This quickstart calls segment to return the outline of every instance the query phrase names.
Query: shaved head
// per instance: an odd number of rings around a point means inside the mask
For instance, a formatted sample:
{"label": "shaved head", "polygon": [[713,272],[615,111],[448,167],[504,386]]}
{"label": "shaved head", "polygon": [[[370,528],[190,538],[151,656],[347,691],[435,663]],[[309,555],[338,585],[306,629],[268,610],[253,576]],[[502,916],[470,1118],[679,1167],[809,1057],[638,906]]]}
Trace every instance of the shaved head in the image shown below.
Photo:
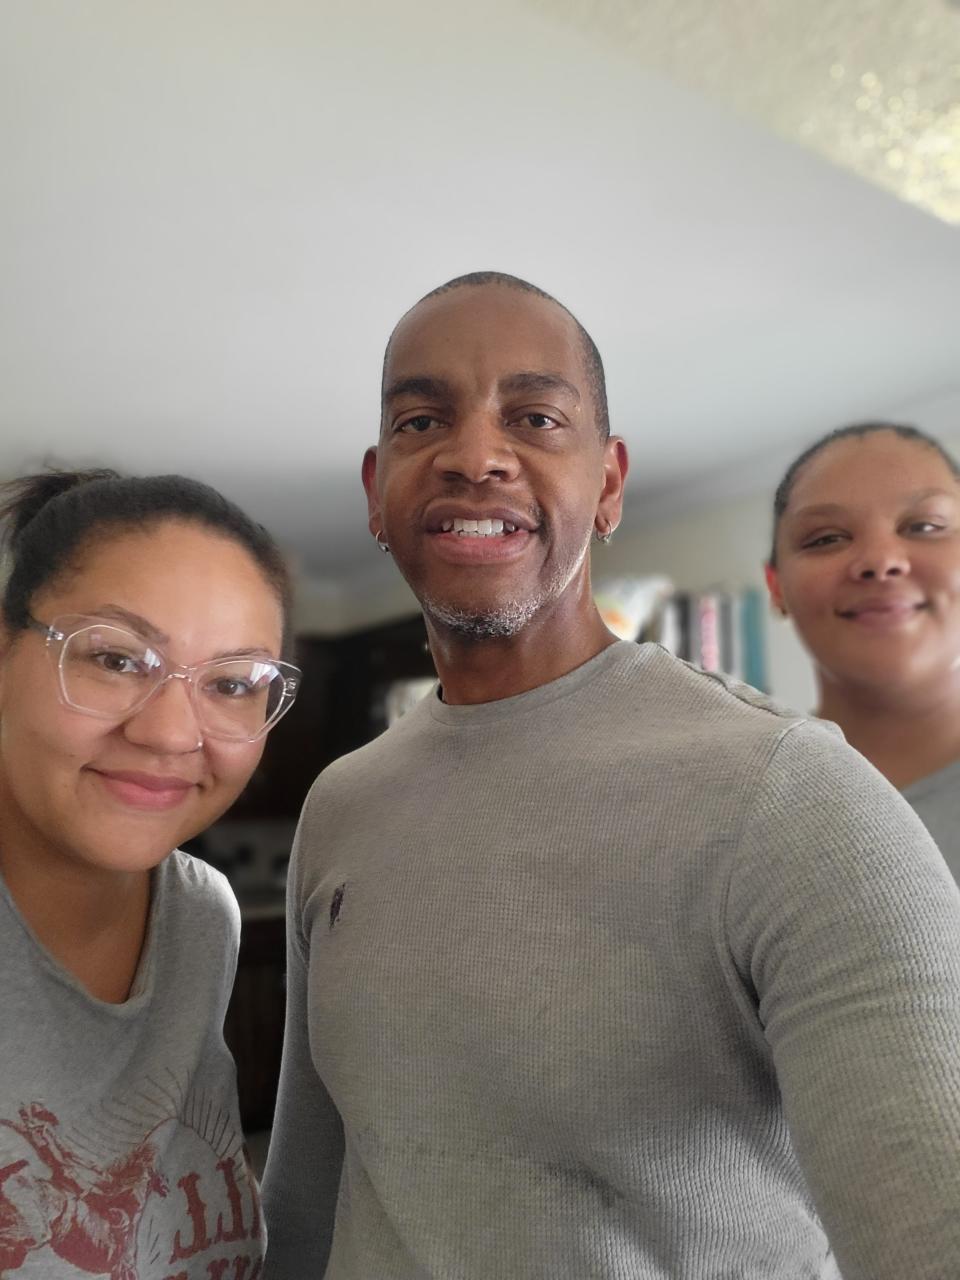
{"label": "shaved head", "polygon": [[[572,312],[549,293],[522,279],[509,274],[493,271],[481,271],[462,275],[448,281],[426,294],[408,311],[395,328],[421,303],[461,288],[495,286],[535,295],[557,306],[573,321],[580,341],[597,428],[602,440],[606,440],[611,435],[603,363],[598,349],[587,331]],[[393,338],[392,334],[384,354],[381,396],[385,393],[386,370]]]}

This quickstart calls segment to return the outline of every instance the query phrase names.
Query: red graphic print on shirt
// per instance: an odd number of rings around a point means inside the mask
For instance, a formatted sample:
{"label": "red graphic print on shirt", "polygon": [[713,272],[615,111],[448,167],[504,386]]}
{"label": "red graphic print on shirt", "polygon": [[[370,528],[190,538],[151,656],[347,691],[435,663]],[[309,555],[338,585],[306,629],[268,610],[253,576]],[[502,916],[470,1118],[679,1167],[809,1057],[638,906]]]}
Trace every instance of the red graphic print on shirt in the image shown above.
{"label": "red graphic print on shirt", "polygon": [[[66,1139],[56,1114],[39,1102],[20,1107],[17,1119],[0,1119],[0,1277],[14,1279],[24,1266],[31,1275],[87,1275],[112,1280],[256,1280],[260,1273],[262,1224],[256,1186],[229,1119],[211,1105],[190,1099],[179,1115],[162,1117],[130,1147],[109,1159],[97,1161],[81,1149],[82,1141]],[[116,1108],[110,1117],[115,1131],[130,1123],[129,1109]]]}

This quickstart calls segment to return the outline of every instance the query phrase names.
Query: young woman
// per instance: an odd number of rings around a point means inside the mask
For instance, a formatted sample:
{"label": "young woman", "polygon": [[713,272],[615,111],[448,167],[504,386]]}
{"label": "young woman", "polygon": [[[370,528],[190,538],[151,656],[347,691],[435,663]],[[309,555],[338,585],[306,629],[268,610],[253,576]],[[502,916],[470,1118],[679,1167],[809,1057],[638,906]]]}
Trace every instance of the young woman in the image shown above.
{"label": "young woman", "polygon": [[815,663],[819,697],[817,715],[838,723],[848,740],[903,793],[930,829],[956,878],[960,881],[960,467],[937,441],[914,428],[880,422],[842,428],[818,440],[790,466],[775,496],[773,548],[766,571],[772,602],[791,619]]}
{"label": "young woman", "polygon": [[216,819],[240,793],[262,754],[266,733],[292,703],[300,673],[282,660],[290,587],[283,561],[268,534],[213,490],[179,476],[123,478],[112,472],[33,476],[0,490],[7,525],[10,575],[0,605],[0,1209],[0,1275],[172,1280],[260,1274],[263,1243],[256,1187],[243,1153],[232,1061],[221,1034],[236,961],[240,913],[223,876],[176,847]]}

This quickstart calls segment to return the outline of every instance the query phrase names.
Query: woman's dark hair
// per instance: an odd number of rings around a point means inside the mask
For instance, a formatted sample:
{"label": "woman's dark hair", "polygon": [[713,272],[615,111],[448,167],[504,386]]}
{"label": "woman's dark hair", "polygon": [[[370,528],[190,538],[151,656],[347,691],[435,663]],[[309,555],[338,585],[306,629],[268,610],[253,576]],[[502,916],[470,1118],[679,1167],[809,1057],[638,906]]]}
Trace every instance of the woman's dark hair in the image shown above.
{"label": "woman's dark hair", "polygon": [[80,552],[101,537],[120,530],[141,530],[166,520],[180,520],[196,523],[233,540],[250,554],[277,595],[282,608],[285,644],[288,640],[292,593],[290,575],[279,550],[269,533],[211,486],[179,475],[133,477],[108,469],[80,471],[51,470],[0,484],[0,525],[4,526],[2,544],[10,559],[10,570],[0,605],[4,624],[11,633],[27,627],[34,594],[61,575]]}
{"label": "woman's dark hair", "polygon": [[861,438],[881,432],[890,432],[903,439],[925,445],[935,450],[947,465],[956,479],[960,480],[960,465],[938,440],[916,427],[885,421],[869,421],[840,427],[822,436],[802,452],[788,467],[775,492],[773,508],[773,531],[769,562],[770,566],[776,566],[776,543],[780,522],[786,510],[797,476],[806,463],[834,442],[849,438]]}

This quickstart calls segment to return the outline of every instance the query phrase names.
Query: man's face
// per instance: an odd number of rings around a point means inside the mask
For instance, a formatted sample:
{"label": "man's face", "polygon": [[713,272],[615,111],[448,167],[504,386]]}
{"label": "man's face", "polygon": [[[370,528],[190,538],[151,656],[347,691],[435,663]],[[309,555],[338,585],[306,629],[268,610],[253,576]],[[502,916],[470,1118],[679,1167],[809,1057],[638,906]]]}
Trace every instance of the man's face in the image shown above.
{"label": "man's face", "polygon": [[559,601],[589,602],[588,546],[595,524],[605,530],[618,522],[626,460],[622,442],[600,440],[580,336],[573,320],[557,304],[520,290],[494,285],[462,287],[422,302],[399,323],[387,357],[380,446],[363,460],[372,533],[380,531],[428,616],[463,633],[481,636],[514,634],[540,610]]}

